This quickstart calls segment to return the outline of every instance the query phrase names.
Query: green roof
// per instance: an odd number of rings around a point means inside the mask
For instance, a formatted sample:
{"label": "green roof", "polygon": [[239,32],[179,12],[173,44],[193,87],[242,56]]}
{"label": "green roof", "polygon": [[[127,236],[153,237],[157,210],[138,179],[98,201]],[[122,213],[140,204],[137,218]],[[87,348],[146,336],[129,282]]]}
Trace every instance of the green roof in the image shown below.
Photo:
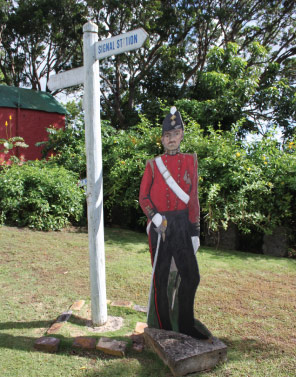
{"label": "green roof", "polygon": [[67,110],[50,94],[42,91],[38,91],[27,89],[15,87],[0,85],[0,107],[18,108],[58,113],[62,114],[66,114]]}

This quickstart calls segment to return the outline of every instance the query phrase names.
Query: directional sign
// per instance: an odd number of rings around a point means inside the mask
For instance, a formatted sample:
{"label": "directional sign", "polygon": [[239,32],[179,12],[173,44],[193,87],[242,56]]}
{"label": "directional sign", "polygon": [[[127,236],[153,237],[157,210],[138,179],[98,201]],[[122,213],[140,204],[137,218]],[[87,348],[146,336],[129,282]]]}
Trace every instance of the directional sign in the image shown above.
{"label": "directional sign", "polygon": [[[148,35],[144,29],[139,28],[132,31],[95,43],[95,59],[100,60],[109,56],[119,54],[136,49],[141,47],[145,41]],[[50,76],[48,83],[48,87],[51,91],[77,85],[84,84],[84,67],[79,67],[54,75]]]}
{"label": "directional sign", "polygon": [[136,49],[141,47],[145,41],[148,35],[144,29],[140,28],[123,34],[97,42],[95,45],[95,56],[98,61],[109,56],[119,54]]}
{"label": "directional sign", "polygon": [[48,87],[51,91],[68,87],[77,85],[85,83],[84,82],[84,68],[82,67],[78,67],[80,68],[75,68],[64,72],[58,73],[60,74],[50,76],[48,83]]}

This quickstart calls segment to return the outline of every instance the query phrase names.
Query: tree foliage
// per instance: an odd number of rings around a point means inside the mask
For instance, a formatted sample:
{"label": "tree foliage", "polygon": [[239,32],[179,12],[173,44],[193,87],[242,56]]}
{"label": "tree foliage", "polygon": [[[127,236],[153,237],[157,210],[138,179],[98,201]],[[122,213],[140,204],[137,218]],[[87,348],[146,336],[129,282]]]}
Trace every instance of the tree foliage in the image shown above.
{"label": "tree foliage", "polygon": [[4,77],[4,81],[7,85],[22,86],[27,86],[40,91],[42,87],[41,79],[48,81],[50,73],[62,71],[81,64],[81,58],[82,42],[81,38],[82,32],[82,24],[86,21],[87,11],[86,7],[79,1],[71,0],[24,0],[20,1],[14,1],[9,4],[9,8],[6,13],[2,12],[1,17],[3,31],[2,32],[0,66],[1,71]]}
{"label": "tree foliage", "polygon": [[82,65],[82,25],[87,18],[97,22],[99,29],[99,39],[117,35],[142,26],[150,35],[144,47],[129,53],[110,57],[101,61],[102,118],[110,120],[115,127],[125,129],[137,123],[141,112],[147,115],[152,122],[160,116],[159,99],[171,104],[180,99],[202,102],[204,116],[198,120],[203,128],[209,125],[229,130],[232,124],[242,117],[248,119],[244,124],[245,131],[252,129],[262,133],[274,124],[281,127],[287,138],[292,135],[295,124],[296,33],[295,22],[295,0],[276,1],[264,0],[128,0],[124,2],[117,0],[26,0],[9,2],[10,10],[1,12],[2,32],[0,67],[5,83],[12,85],[28,85],[39,90],[42,76],[46,81],[52,71],[57,72]]}

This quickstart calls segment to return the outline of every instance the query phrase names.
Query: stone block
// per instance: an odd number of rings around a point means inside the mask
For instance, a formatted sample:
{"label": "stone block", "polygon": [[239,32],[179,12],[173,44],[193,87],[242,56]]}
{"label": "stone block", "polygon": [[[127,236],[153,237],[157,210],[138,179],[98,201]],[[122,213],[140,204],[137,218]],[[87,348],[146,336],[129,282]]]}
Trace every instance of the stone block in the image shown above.
{"label": "stone block", "polygon": [[133,308],[134,310],[140,312],[147,313],[147,307],[145,306],[138,305],[134,305]]}
{"label": "stone block", "polygon": [[81,310],[81,309],[84,305],[85,304],[85,300],[78,300],[77,302],[76,300],[70,308],[70,310],[74,310],[78,311]]}
{"label": "stone block", "polygon": [[144,343],[133,343],[132,347],[134,351],[138,352],[139,353],[143,351],[144,349]]}
{"label": "stone block", "polygon": [[119,301],[115,301],[111,302],[111,306],[123,307],[132,308],[133,304],[131,301],[117,300]]}
{"label": "stone block", "polygon": [[127,346],[127,342],[123,341],[120,341],[104,337],[101,337],[96,347],[98,350],[102,351],[107,354],[109,354],[115,356],[121,356],[121,357],[125,355],[125,351]]}
{"label": "stone block", "polygon": [[143,334],[144,333],[144,329],[147,328],[148,324],[147,326],[147,323],[141,322],[137,322],[135,329],[135,333],[139,334]]}
{"label": "stone block", "polygon": [[42,337],[40,338],[39,338],[35,341],[34,346],[35,349],[40,351],[54,353],[58,351],[58,348],[61,340],[53,337]]}
{"label": "stone block", "polygon": [[78,336],[80,337],[76,337],[73,342],[73,347],[75,347],[89,350],[94,349],[96,349],[97,339],[95,338],[84,336]]}
{"label": "stone block", "polygon": [[226,361],[227,355],[227,346],[220,340],[214,337],[209,340],[199,340],[183,334],[175,332],[150,328],[146,328],[144,331],[145,343],[152,348],[169,368],[174,376],[183,376],[189,374],[211,369],[215,367],[220,362]]}
{"label": "stone block", "polygon": [[70,310],[65,312],[64,312],[57,318],[56,322],[67,322],[71,316],[72,315],[72,311]]}
{"label": "stone block", "polygon": [[47,330],[47,334],[53,334],[58,333],[60,329],[64,324],[64,322],[56,322],[52,324],[51,327]]}
{"label": "stone block", "polygon": [[132,347],[134,351],[138,352],[142,352],[144,348],[144,338],[143,334],[132,334],[131,337],[132,343]]}

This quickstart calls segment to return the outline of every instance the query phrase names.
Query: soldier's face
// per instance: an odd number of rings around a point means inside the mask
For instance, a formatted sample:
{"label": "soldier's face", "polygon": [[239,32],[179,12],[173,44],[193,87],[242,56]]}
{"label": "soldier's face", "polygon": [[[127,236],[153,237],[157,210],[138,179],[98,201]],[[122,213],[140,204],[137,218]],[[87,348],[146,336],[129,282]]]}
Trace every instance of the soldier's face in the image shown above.
{"label": "soldier's face", "polygon": [[170,131],[165,131],[161,139],[162,141],[163,147],[164,145],[165,150],[172,151],[178,149],[183,138],[183,130],[172,130]]}

